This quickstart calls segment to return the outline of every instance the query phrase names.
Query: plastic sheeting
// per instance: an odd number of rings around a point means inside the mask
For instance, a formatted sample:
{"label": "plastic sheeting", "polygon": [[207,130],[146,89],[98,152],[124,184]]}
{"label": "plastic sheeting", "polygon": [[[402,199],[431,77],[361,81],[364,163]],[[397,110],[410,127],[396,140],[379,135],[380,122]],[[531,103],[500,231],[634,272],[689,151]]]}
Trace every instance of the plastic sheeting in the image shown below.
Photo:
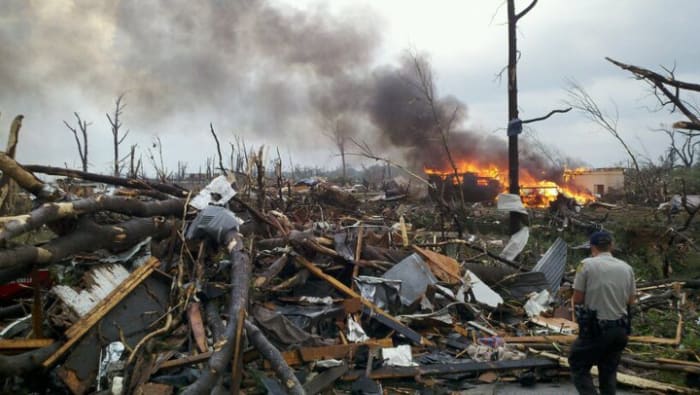
{"label": "plastic sheeting", "polygon": [[476,302],[495,308],[499,305],[503,303],[503,298],[482,281],[471,271],[467,270],[464,277],[464,284],[458,292],[457,300],[461,302],[466,302],[464,295],[469,290],[470,290]]}
{"label": "plastic sheeting", "polygon": [[392,313],[396,312],[400,306],[401,302],[400,295],[402,284],[402,280],[396,280],[370,276],[358,276],[354,280],[363,298],[368,300],[379,307]]}
{"label": "plastic sheeting", "polygon": [[413,361],[411,347],[410,345],[401,345],[391,348],[382,348],[382,356],[384,360],[384,364],[388,366],[396,366],[405,367],[418,366],[418,364]]}
{"label": "plastic sheeting", "polygon": [[499,256],[510,261],[514,260],[522,251],[525,247],[529,239],[529,227],[523,227],[517,232],[511,236],[511,237]]}
{"label": "plastic sheeting", "polygon": [[520,196],[516,194],[507,194],[499,194],[497,198],[497,209],[500,211],[506,211],[510,212],[512,211],[528,215],[527,211],[523,205]]}
{"label": "plastic sheeting", "polygon": [[[223,205],[235,196],[236,192],[231,186],[231,184],[225,176],[222,175],[215,178],[192,199],[189,204],[197,209],[202,210],[210,204]],[[216,194],[220,197],[217,199],[213,198]]]}

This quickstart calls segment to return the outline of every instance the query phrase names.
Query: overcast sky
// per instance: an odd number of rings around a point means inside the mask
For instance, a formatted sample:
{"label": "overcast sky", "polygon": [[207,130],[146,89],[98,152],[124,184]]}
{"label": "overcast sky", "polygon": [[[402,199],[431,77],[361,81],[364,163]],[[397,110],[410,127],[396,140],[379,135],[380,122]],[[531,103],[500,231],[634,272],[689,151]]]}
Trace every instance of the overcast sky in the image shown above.
{"label": "overcast sky", "polygon": [[[216,151],[207,126],[211,121],[225,142],[240,136],[250,145],[265,144],[290,154],[296,163],[328,167],[337,162],[332,143],[320,132],[316,105],[306,103],[320,87],[332,85],[335,76],[360,75],[397,62],[408,47],[427,54],[434,68],[440,95],[454,95],[468,107],[464,127],[481,134],[503,136],[507,110],[506,84],[495,77],[507,62],[507,34],[505,1],[479,1],[335,0],[326,2],[290,0],[267,2],[207,2],[161,2],[52,0],[42,1],[7,0],[0,2],[0,138],[5,142],[10,122],[16,113],[26,115],[17,155],[19,162],[80,167],[74,141],[62,120],[73,122],[73,110],[90,122],[90,170],[108,171],[111,159],[110,133],[105,115],[118,93],[125,92],[124,128],[130,130],[123,150],[136,143],[145,157],[155,135],[164,141],[165,162],[173,169],[178,160],[189,162],[192,172]],[[655,160],[668,146],[667,136],[649,130],[684,118],[680,115],[649,111],[658,107],[647,86],[604,60],[605,56],[658,71],[675,64],[677,78],[700,82],[700,48],[695,41],[700,5],[696,0],[675,1],[647,0],[542,0],[518,25],[518,46],[522,54],[518,68],[521,118],[532,118],[564,106],[566,80],[575,79],[610,113],[619,112],[619,131],[635,152]],[[596,167],[611,166],[626,161],[624,150],[613,138],[579,114],[569,113],[535,124],[530,132],[565,154]],[[530,2],[516,1],[519,10]]]}

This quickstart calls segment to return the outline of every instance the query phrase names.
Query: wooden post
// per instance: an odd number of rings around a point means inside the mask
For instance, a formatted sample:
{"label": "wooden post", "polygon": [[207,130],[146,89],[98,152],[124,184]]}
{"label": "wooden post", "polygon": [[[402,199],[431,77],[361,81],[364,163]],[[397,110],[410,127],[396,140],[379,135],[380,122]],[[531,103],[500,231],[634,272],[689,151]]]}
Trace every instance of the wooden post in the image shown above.
{"label": "wooden post", "polygon": [[32,326],[33,338],[38,339],[43,338],[42,327],[43,316],[42,312],[41,291],[40,278],[38,269],[34,269],[31,274],[34,295],[32,307]]}

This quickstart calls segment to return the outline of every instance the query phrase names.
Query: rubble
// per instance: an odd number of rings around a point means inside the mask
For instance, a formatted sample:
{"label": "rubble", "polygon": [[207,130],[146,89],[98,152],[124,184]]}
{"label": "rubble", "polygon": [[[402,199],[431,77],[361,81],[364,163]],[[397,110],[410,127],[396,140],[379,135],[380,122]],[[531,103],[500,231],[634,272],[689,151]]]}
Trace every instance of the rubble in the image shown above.
{"label": "rubble", "polygon": [[[430,201],[414,201],[403,190],[387,192],[385,200],[361,199],[367,188],[344,188],[319,177],[298,181],[283,194],[235,190],[232,177],[220,176],[202,191],[188,191],[175,185],[38,166],[24,166],[0,154],[0,169],[36,198],[33,211],[0,218],[0,279],[6,284],[37,273],[40,267],[50,270],[50,286],[25,282],[38,297],[8,296],[1,311],[0,370],[6,389],[47,388],[50,392],[91,393],[171,393],[200,394],[221,391],[320,393],[332,388],[355,393],[372,393],[398,386],[459,391],[470,383],[520,380],[523,384],[567,378],[566,351],[577,331],[569,302],[574,267],[585,252],[573,248],[587,237],[586,229],[604,226],[595,210],[625,210],[625,206],[598,204],[574,210],[564,198],[553,201],[550,209],[527,208],[516,195],[500,195],[497,206],[478,205],[478,220],[499,231],[464,233],[426,222],[424,212],[437,211]],[[647,377],[632,378],[635,369],[671,372],[690,377],[700,372],[700,361],[689,345],[698,338],[697,279],[687,278],[638,285],[639,312],[618,379],[622,384],[649,390],[689,393],[698,389]],[[115,194],[77,197],[37,178],[32,171],[110,183]],[[505,228],[510,210],[529,217],[529,225],[508,239]],[[645,314],[674,314],[673,332],[657,330]],[[666,352],[645,360],[636,345]],[[30,241],[20,237],[41,231],[51,233],[45,240]],[[661,208],[678,211],[677,198]],[[492,250],[510,239],[502,253]]]}

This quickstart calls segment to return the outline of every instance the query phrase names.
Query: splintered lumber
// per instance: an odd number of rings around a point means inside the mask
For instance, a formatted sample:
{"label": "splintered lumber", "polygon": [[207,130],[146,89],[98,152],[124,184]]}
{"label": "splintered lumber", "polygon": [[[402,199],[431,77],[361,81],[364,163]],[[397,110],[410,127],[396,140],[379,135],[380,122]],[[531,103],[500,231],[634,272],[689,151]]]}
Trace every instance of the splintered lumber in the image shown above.
{"label": "splintered lumber", "polygon": [[[664,393],[692,393],[694,391],[688,388],[642,378],[618,372],[617,375],[617,382],[623,384],[647,390],[653,390],[660,391]],[[562,356],[543,351],[538,351],[530,348],[530,352],[557,361],[564,367],[569,367],[567,358]],[[598,370],[595,365],[591,370],[591,375],[598,376]]]}
{"label": "splintered lumber", "polygon": [[[556,368],[559,366],[556,362],[543,358],[529,358],[520,360],[511,360],[487,362],[473,362],[442,364],[436,364],[413,367],[382,367],[371,372],[368,377],[372,379],[383,379],[406,378],[421,376],[426,376],[445,375],[459,373],[480,373],[488,371],[502,371],[522,369],[541,368]],[[343,376],[342,379],[348,381],[355,380],[364,375],[366,373],[361,370],[354,370]]]}
{"label": "splintered lumber", "polygon": [[44,361],[42,365],[46,368],[50,367],[55,363],[98,322],[115,307],[140,284],[159,266],[160,262],[155,258],[151,258],[150,260],[132,272],[130,276],[110,293],[110,294],[93,307],[91,311],[67,330],[65,334],[68,339],[56,352]]}
{"label": "splintered lumber", "polygon": [[34,268],[41,268],[60,261],[76,253],[92,251],[100,249],[128,248],[150,236],[155,238],[164,237],[170,234],[171,224],[160,218],[140,218],[113,225],[99,225],[89,220],[81,221],[76,230],[66,235],[56,238],[41,246],[35,246],[27,245],[0,251],[0,283],[6,283],[16,278],[27,274]]}
{"label": "splintered lumber", "polygon": [[295,261],[306,268],[310,272],[316,276],[324,280],[341,292],[350,297],[359,299],[364,306],[370,311],[373,318],[395,330],[409,339],[413,342],[420,345],[430,346],[434,344],[429,340],[413,330],[409,328],[395,318],[384,311],[369,301],[363,298],[357,293],[335,278],[328,275],[315,265],[299,255],[295,255]]}
{"label": "splintered lumber", "polygon": [[282,354],[275,348],[263,334],[260,329],[249,321],[245,319],[245,328],[248,339],[250,342],[270,364],[285,388],[289,394],[301,395],[306,393],[293,371],[285,361]]}
{"label": "splintered lumber", "polygon": [[[207,368],[203,370],[202,374],[195,382],[184,389],[182,393],[187,395],[200,394],[208,394],[222,375],[234,355],[238,331],[241,326],[240,317],[245,314],[247,308],[251,273],[251,267],[248,255],[240,250],[233,250],[231,254],[231,303],[229,307],[229,318],[224,335],[225,340],[221,348],[212,354]],[[238,245],[242,244],[242,240],[238,240]],[[234,393],[238,391],[237,387],[233,389]]]}
{"label": "splintered lumber", "polygon": [[182,215],[185,203],[184,199],[173,199],[148,202],[135,199],[100,195],[99,196],[68,202],[46,203],[35,209],[31,213],[12,217],[0,218],[0,240],[8,239],[38,228],[45,224],[64,218],[76,217],[82,214],[99,211],[110,211],[132,216],[143,217]]}
{"label": "splintered lumber", "polygon": [[430,250],[421,248],[413,245],[413,249],[418,253],[424,257],[434,275],[441,280],[451,284],[459,283],[463,280],[460,274],[460,266],[458,262],[452,258],[435,252]]}
{"label": "splintered lumber", "polygon": [[348,358],[355,354],[360,347],[381,348],[393,347],[393,341],[389,338],[381,338],[383,339],[372,340],[362,343],[354,343],[315,347],[304,347],[294,350],[282,352],[282,356],[289,365],[295,366],[310,362],[327,359],[343,359]]}

